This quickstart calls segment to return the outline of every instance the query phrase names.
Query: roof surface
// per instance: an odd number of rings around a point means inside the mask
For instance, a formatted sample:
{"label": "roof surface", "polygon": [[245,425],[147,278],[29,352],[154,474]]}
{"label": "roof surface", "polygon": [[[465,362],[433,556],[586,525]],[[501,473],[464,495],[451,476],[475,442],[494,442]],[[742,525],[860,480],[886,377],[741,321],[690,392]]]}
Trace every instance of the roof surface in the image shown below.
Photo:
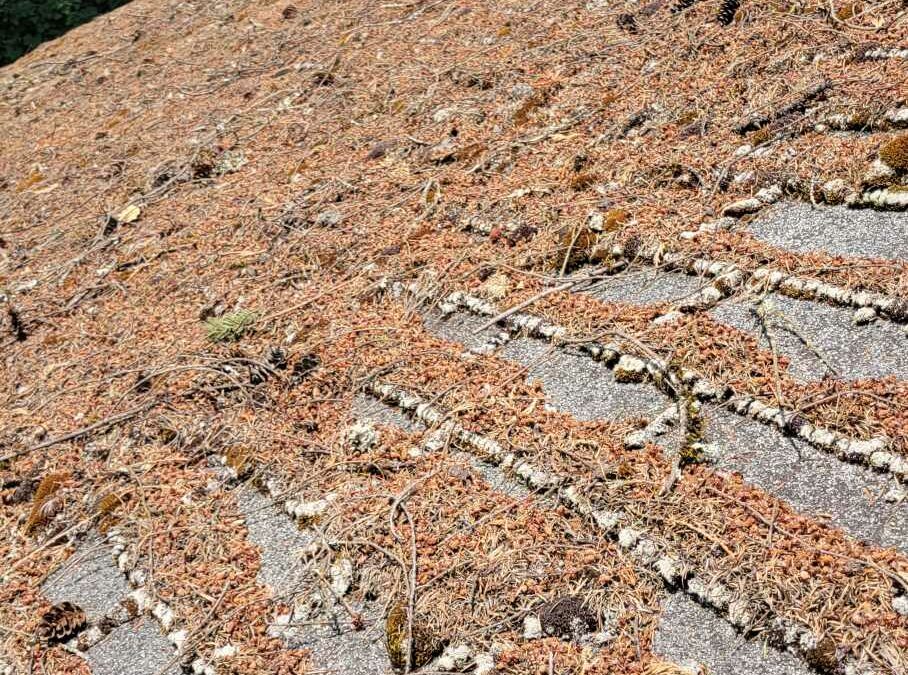
{"label": "roof surface", "polygon": [[377,673],[424,668],[424,672],[908,674],[908,349],[908,9],[898,2],[473,2],[187,2],[135,0],[0,69],[0,514],[1,670],[6,673]]}

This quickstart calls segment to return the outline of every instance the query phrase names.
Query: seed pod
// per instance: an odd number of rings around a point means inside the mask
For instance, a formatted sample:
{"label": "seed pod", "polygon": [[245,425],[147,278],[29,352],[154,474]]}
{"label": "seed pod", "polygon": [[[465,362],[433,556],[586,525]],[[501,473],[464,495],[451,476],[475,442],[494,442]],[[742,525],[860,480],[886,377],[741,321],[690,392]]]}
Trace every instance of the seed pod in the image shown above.
{"label": "seed pod", "polygon": [[41,618],[36,629],[37,636],[41,641],[49,643],[63,641],[82,630],[86,624],[86,617],[84,611],[76,605],[70,602],[64,602],[50,608]]}

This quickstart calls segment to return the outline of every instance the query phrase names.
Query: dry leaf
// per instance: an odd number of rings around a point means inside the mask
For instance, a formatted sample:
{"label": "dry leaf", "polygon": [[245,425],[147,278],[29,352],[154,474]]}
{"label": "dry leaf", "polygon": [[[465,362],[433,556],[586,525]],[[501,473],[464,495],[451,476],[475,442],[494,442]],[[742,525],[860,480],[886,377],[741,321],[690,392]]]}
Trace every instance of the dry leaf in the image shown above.
{"label": "dry leaf", "polygon": [[128,205],[119,212],[116,216],[117,221],[123,224],[131,223],[137,220],[141,213],[141,209],[135,205]]}

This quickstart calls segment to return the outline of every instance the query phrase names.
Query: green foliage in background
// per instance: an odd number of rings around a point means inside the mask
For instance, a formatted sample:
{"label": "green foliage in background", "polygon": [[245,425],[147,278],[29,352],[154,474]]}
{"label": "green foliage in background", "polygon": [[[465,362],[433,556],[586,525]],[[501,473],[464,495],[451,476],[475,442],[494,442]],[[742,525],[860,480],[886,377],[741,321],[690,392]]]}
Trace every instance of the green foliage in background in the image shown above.
{"label": "green foliage in background", "polygon": [[54,38],[100,14],[107,12],[126,3],[128,0],[0,0],[0,66],[11,62],[43,42]]}

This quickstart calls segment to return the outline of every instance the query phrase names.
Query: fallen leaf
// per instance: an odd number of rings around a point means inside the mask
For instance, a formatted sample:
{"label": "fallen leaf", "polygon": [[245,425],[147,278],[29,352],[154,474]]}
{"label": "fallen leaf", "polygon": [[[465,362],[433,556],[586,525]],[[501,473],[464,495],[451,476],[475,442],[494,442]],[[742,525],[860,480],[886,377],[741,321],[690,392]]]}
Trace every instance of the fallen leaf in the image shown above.
{"label": "fallen leaf", "polygon": [[123,224],[131,223],[137,220],[141,213],[141,209],[135,205],[128,205],[119,212],[116,216],[117,221]]}

